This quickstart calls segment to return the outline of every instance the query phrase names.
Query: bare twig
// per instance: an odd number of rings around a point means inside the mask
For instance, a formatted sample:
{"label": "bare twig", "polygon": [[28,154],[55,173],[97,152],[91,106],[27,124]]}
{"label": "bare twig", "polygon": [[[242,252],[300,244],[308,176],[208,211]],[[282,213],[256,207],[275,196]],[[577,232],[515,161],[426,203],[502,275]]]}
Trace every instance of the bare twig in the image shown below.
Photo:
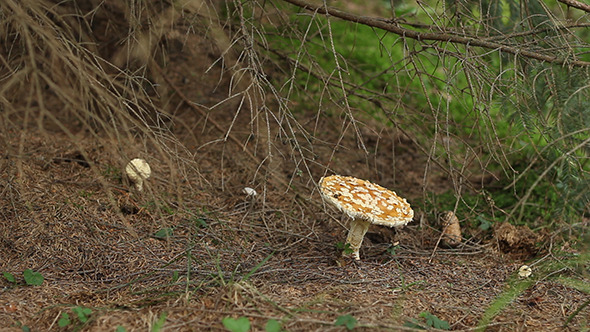
{"label": "bare twig", "polygon": [[[521,56],[547,62],[559,64],[565,64],[577,66],[590,66],[590,62],[548,55],[495,42],[482,40],[481,38],[456,36],[445,33],[431,32],[420,32],[402,27],[396,22],[380,18],[365,16],[361,16],[330,7],[315,5],[302,0],[282,0],[284,1],[313,12],[336,17],[349,21],[362,24],[380,29],[397,34],[403,38],[408,38],[420,41],[438,41],[484,48]],[[574,0],[565,0],[569,2]]]}
{"label": "bare twig", "polygon": [[558,1],[567,5],[590,13],[590,5],[580,2],[576,0],[558,0]]}

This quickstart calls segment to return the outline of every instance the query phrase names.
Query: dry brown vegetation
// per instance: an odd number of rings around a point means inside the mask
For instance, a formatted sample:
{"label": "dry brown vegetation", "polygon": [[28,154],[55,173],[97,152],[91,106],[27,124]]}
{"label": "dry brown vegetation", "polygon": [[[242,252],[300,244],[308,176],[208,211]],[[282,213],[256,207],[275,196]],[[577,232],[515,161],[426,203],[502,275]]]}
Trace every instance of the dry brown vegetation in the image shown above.
{"label": "dry brown vegetation", "polygon": [[[138,2],[104,1],[4,1],[0,5],[0,204],[0,271],[15,275],[16,283],[0,276],[0,330],[60,330],[112,331],[120,326],[129,331],[157,330],[159,318],[165,331],[223,330],[222,318],[247,316],[254,330],[263,330],[268,321],[275,318],[287,331],[346,330],[333,324],[339,316],[350,315],[358,319],[357,330],[415,330],[406,323],[427,324],[419,315],[426,311],[449,323],[452,330],[475,330],[494,300],[512,288],[521,290],[489,320],[489,331],[538,330],[583,330],[588,325],[588,261],[572,263],[555,252],[586,258],[581,244],[588,218],[569,224],[563,221],[551,229],[499,224],[494,231],[481,231],[465,216],[460,216],[464,240],[455,248],[443,247],[438,211],[424,201],[455,189],[458,195],[479,195],[482,186],[493,185],[498,175],[485,169],[486,160],[455,171],[435,157],[411,129],[412,115],[387,114],[408,127],[387,125],[367,112],[350,113],[329,89],[311,98],[327,99],[322,110],[302,106],[304,90],[279,91],[293,69],[280,53],[256,53],[265,47],[248,38],[245,10],[240,4],[189,0],[170,3],[158,0]],[[321,175],[335,173],[370,179],[396,191],[414,204],[415,221],[401,231],[371,227],[361,251],[362,263],[339,264],[340,251],[335,246],[346,237],[346,219],[322,203],[315,187]],[[122,172],[130,158],[146,158],[154,172],[141,193],[132,189]],[[264,24],[281,25],[287,18],[271,4],[258,19]],[[27,285],[21,273],[29,268],[45,277],[41,286]],[[539,265],[529,280],[518,279],[517,271],[526,262]],[[71,310],[76,307],[90,308],[89,320],[82,324]],[[64,312],[70,315],[70,325],[58,327]],[[444,144],[460,146],[462,137],[453,137]],[[248,186],[259,194],[251,198],[242,191]],[[233,19],[224,18],[227,12],[242,14]]]}

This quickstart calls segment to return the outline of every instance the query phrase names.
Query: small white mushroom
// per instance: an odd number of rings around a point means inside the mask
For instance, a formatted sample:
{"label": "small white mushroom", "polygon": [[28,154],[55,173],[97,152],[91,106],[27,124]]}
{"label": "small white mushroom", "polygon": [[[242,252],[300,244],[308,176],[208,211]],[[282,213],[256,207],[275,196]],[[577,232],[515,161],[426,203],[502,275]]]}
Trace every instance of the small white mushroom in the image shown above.
{"label": "small white mushroom", "polygon": [[145,179],[149,178],[151,174],[151,169],[148,163],[144,159],[136,158],[128,163],[125,169],[126,174],[135,187],[138,191],[142,191],[143,187],[143,183]]}
{"label": "small white mushroom", "polygon": [[249,197],[254,197],[258,194],[257,193],[254,189],[249,187],[246,187],[241,191]]}
{"label": "small white mushroom", "polygon": [[521,278],[528,278],[532,273],[532,269],[527,265],[523,265],[519,268],[519,272],[518,273]]}
{"label": "small white mushroom", "polygon": [[[320,192],[324,199],[352,218],[349,232],[346,240],[352,250],[352,257],[360,261],[359,249],[370,224],[374,224],[392,227],[404,226],[413,219],[414,213],[409,203],[394,192],[371,182],[351,177],[334,175],[322,178],[319,182]],[[346,251],[342,254],[346,256]]]}

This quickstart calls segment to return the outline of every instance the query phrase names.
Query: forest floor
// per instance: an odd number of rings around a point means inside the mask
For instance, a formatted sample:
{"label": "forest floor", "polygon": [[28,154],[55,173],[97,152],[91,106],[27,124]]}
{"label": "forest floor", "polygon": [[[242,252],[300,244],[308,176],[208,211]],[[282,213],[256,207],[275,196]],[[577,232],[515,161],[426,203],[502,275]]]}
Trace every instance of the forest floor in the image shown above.
{"label": "forest floor", "polygon": [[[161,158],[148,143],[145,156],[154,171],[143,192],[131,191],[122,174],[126,161],[109,142],[86,129],[74,131],[74,140],[49,125],[0,134],[7,148],[0,160],[0,270],[16,276],[16,283],[0,277],[0,326],[2,331],[21,331],[25,325],[33,331],[58,330],[60,319],[63,330],[112,331],[120,326],[129,331],[161,330],[170,331],[223,330],[222,319],[246,317],[254,330],[264,330],[269,320],[276,320],[287,331],[342,331],[347,327],[334,324],[350,322],[358,330],[410,330],[422,327],[445,327],[439,323],[446,320],[452,330],[474,330],[485,315],[489,315],[488,331],[579,331],[589,327],[590,308],[586,307],[563,327],[570,316],[588,300],[588,294],[534,269],[530,278],[519,278],[518,271],[523,264],[552,260],[558,268],[561,254],[580,255],[575,246],[556,233],[514,230],[515,241],[498,238],[492,230],[483,233],[460,215],[466,240],[457,248],[444,248],[440,242],[440,227],[419,204],[414,204],[416,219],[403,229],[371,228],[361,250],[362,261],[341,263],[337,243],[345,241],[347,220],[338,211],[323,204],[315,186],[321,176],[334,172],[368,179],[395,190],[411,202],[422,202],[425,191],[434,196],[454,189],[452,182],[444,172],[435,170],[410,136],[388,127],[362,131],[363,144],[372,148],[369,156],[357,148],[356,136],[342,131],[340,119],[299,113],[299,123],[313,127],[315,162],[309,164],[301,176],[299,165],[288,157],[289,142],[281,142],[274,135],[273,148],[280,153],[270,162],[263,162],[265,137],[248,138],[254,126],[247,111],[234,117],[236,103],[228,102],[203,116],[179,97],[169,85],[173,134],[194,156],[195,169],[183,170]],[[220,68],[204,73],[218,52],[196,37],[175,53],[171,51],[165,71],[171,82],[189,99],[211,107],[227,93],[228,78],[220,78]],[[45,277],[41,286],[27,285],[21,273],[29,268]],[[488,310],[500,295],[509,301],[491,316]],[[576,270],[555,268],[560,275],[582,278]],[[225,134],[211,123],[221,124],[236,140],[220,140]],[[259,193],[254,199],[241,192],[247,186]],[[78,315],[79,308],[91,309]],[[379,128],[369,122],[365,128]],[[67,127],[76,128],[75,121]]]}

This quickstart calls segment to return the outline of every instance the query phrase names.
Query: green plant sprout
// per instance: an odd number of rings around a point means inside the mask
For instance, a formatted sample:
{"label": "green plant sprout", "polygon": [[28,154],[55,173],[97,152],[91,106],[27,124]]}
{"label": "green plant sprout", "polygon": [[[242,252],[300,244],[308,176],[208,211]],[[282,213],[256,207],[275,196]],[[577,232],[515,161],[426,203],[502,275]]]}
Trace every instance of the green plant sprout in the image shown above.
{"label": "green plant sprout", "polygon": [[399,244],[395,244],[390,246],[386,249],[387,253],[389,253],[389,254],[394,256],[396,255],[396,251],[399,247]]}
{"label": "green plant sprout", "polygon": [[351,248],[350,243],[337,242],[335,245],[338,250],[343,252],[348,255],[353,253],[353,249]]}
{"label": "green plant sprout", "polygon": [[173,229],[171,228],[165,227],[167,228],[162,228],[156,232],[153,236],[154,238],[161,239],[166,239],[172,237],[173,233]]}
{"label": "green plant sprout", "polygon": [[70,315],[64,312],[61,315],[59,320],[58,321],[58,326],[61,327],[65,327],[71,324]]}
{"label": "green plant sprout", "polygon": [[[89,308],[76,306],[71,308],[72,312],[76,315],[78,322],[82,325],[88,322],[93,311]],[[60,318],[58,321],[58,326],[62,327],[66,327],[74,322],[73,318],[70,318],[69,314],[63,311]]]}
{"label": "green plant sprout", "polygon": [[265,327],[265,331],[268,332],[278,332],[282,331],[282,327],[280,322],[274,319],[269,319],[266,324]]}
{"label": "green plant sprout", "polygon": [[222,320],[222,323],[227,330],[231,332],[248,332],[250,329],[251,325],[250,320],[246,317],[241,317],[235,319],[231,317],[227,317]]}
{"label": "green plant sprout", "polygon": [[34,272],[34,271],[30,269],[26,269],[23,273],[24,279],[27,285],[33,286],[39,286],[43,283],[44,279],[44,278],[41,273],[37,272]]}
{"label": "green plant sprout", "polygon": [[418,329],[424,329],[424,327],[434,328],[441,330],[450,330],[450,324],[446,321],[441,319],[427,311],[419,313],[419,317],[425,321],[421,322],[415,319],[406,322],[403,326]]}
{"label": "green plant sprout", "polygon": [[342,326],[346,327],[347,330],[353,330],[357,324],[358,323],[356,319],[353,316],[349,315],[342,315],[338,317],[334,323],[335,326]]}
{"label": "green plant sprout", "polygon": [[15,284],[17,283],[16,279],[13,274],[12,274],[8,272],[3,272],[3,275],[6,280],[10,282]]}

